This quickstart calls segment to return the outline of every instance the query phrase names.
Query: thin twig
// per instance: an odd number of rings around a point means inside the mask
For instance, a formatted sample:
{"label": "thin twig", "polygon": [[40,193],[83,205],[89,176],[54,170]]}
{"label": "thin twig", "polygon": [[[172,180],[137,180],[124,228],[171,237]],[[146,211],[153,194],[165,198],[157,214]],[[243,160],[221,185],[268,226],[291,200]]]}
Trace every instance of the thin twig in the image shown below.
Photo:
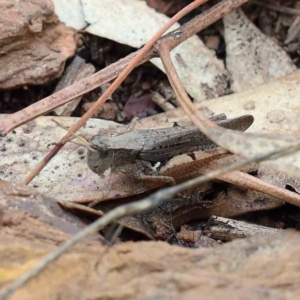
{"label": "thin twig", "polygon": [[[38,102],[33,104],[22,110],[6,117],[0,121],[0,136],[4,136],[17,127],[66,103],[77,97],[86,93],[115,78],[126,68],[129,63],[140,51],[137,51],[89,77],[74,84],[66,88],[61,91],[43,99]],[[193,19],[189,22],[162,37],[158,42],[162,43],[168,42],[172,50],[177,46],[196,33],[223,17],[224,15],[248,1],[249,0],[224,0]],[[141,64],[159,55],[158,54],[153,46],[143,57],[137,64]],[[181,36],[174,39],[175,32],[182,32]]]}
{"label": "thin twig", "polygon": [[[225,15],[249,1],[250,0],[223,0],[209,9],[205,11],[188,22],[184,24],[176,30],[165,35],[160,39],[157,42],[154,46],[157,50],[157,46],[163,44],[167,45],[170,51],[186,40],[190,37],[201,31],[222,18]],[[177,34],[180,32],[182,34]]]}
{"label": "thin twig", "polygon": [[150,91],[152,96],[152,101],[162,109],[165,111],[169,111],[175,109],[175,107],[170,103],[162,96],[157,92],[155,91]]}
{"label": "thin twig", "polygon": [[70,130],[53,149],[51,149],[47,156],[38,164],[24,180],[24,184],[29,184],[40,172],[64,145],[72,135],[71,132],[74,133],[80,129],[87,121],[90,117],[91,118],[98,109],[126,78],[139,62],[166,30],[168,30],[172,25],[189,12],[198,6],[207,1],[208,0],[196,0],[187,6],[179,12],[148,41],[145,45],[136,55],[132,60],[126,67],[118,77],[108,88],[103,94],[93,105],[82,117]]}
{"label": "thin twig", "polygon": [[[32,278],[37,275],[52,262],[56,260],[71,247],[88,236],[99,231],[111,223],[127,215],[138,214],[154,207],[170,199],[180,192],[184,190],[193,188],[217,177],[243,167],[253,162],[258,162],[270,158],[275,155],[285,155],[290,153],[299,149],[300,145],[300,140],[297,140],[296,142],[287,147],[277,150],[232,164],[211,172],[207,174],[193,179],[175,186],[160,190],[140,201],[120,206],[114,209],[101,218],[97,220],[75,235],[59,247],[53,252],[47,256],[34,267],[23,275],[10,286],[6,289],[1,291],[0,295],[0,299],[3,300],[13,293],[19,288],[21,287]],[[300,206],[300,202],[296,205]]]}
{"label": "thin twig", "polygon": [[[0,123],[0,136],[4,136],[19,126],[32,120],[41,115],[45,114],[66,103],[67,103],[77,97],[87,93],[108,82],[114,79],[126,68],[128,64],[138,52],[135,52],[122,59],[110,65],[104,69],[67,87],[62,90],[43,99],[13,114],[7,115]],[[141,64],[153,58],[158,56],[152,48],[143,58],[140,62]]]}
{"label": "thin twig", "polygon": [[269,3],[265,3],[261,1],[257,0],[253,0],[253,4],[254,3],[264,8],[270,9],[272,10],[286,14],[298,16],[300,15],[300,10],[288,7],[277,5],[276,5]]}
{"label": "thin twig", "polygon": [[[218,179],[237,185],[246,189],[249,189],[261,192],[263,193],[277,198],[283,200],[288,203],[299,206],[300,200],[300,196],[299,194],[277,186],[267,183],[260,179],[243,172],[239,171],[235,171],[233,172],[219,176]],[[215,168],[208,167],[207,170],[208,171],[215,169]]]}
{"label": "thin twig", "polygon": [[[166,42],[165,44],[159,45],[158,49],[164,66],[169,79],[170,83],[174,90],[178,100],[186,113],[193,123],[205,134],[211,139],[211,137],[207,134],[207,130],[206,126],[214,130],[218,130],[222,133],[223,129],[215,123],[205,117],[203,113],[195,108],[189,97],[183,87],[176,70],[171,59],[169,50],[169,46]],[[247,176],[247,174],[242,175],[236,172],[232,174],[227,174],[223,180],[242,185],[247,188],[258,190],[265,193],[273,196],[292,204],[299,203],[300,197],[298,194],[280,188],[269,184],[251,176]],[[217,142],[215,139],[214,141],[216,144]]]}
{"label": "thin twig", "polygon": [[167,43],[159,44],[157,48],[160,54],[161,59],[167,74],[170,83],[176,95],[177,99],[181,105],[183,109],[187,115],[196,126],[205,134],[211,139],[207,133],[207,128],[211,128],[217,130],[221,130],[221,127],[216,124],[204,116],[204,114],[200,111],[195,108],[183,86],[178,75],[170,55],[170,50],[171,46]]}
{"label": "thin twig", "polygon": [[[80,81],[64,89],[29,106],[24,109],[6,117],[0,123],[0,136],[6,135],[15,128],[66,103],[79,96],[91,91],[101,85],[108,82],[117,77],[121,74],[132,60],[142,50],[139,50],[87,78]],[[189,28],[182,30],[180,26],[178,29],[164,36],[168,39],[174,39],[174,32],[178,30],[185,32],[184,39],[174,40],[172,44],[174,48],[194,34],[194,31],[188,33]],[[154,47],[151,47],[144,55],[135,67],[140,64],[146,62],[152,58],[159,56]],[[208,23],[204,20],[211,16],[207,16],[203,16],[204,23]],[[168,25],[176,15],[165,25]],[[207,1],[207,0],[201,2],[198,6]],[[227,0],[224,2],[230,2],[233,0]],[[172,24],[181,18],[180,16]],[[195,27],[197,28],[197,22]],[[195,20],[197,20],[196,16]]]}
{"label": "thin twig", "polygon": [[[178,29],[165,36],[160,40],[162,41],[155,44],[161,45],[163,43],[168,43],[169,48],[174,47],[197,32],[210,25],[230,11],[248,1],[246,0],[224,0],[204,13],[192,20],[182,27],[181,31],[181,36],[178,37]],[[110,87],[105,92],[83,117],[80,121],[71,128],[74,133],[82,126],[86,123],[87,119],[92,116],[97,109],[106,101],[106,98],[110,96],[125,77],[127,73],[129,74],[132,69],[137,65],[139,61],[150,48],[168,25],[171,26],[171,20],[172,24],[180,18],[182,14],[188,12],[188,8],[192,9],[193,5],[197,6],[206,1],[195,1],[172,18],[169,23],[150,40],[136,55]],[[25,184],[29,184],[40,172],[64,145],[70,136],[66,135],[48,154],[31,172],[24,181]]]}

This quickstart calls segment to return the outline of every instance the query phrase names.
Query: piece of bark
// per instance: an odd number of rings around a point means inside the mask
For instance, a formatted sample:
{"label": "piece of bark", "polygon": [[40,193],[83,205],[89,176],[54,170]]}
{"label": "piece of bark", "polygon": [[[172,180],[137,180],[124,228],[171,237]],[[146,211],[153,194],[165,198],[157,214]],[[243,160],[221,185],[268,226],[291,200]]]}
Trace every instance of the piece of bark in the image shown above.
{"label": "piece of bark", "polygon": [[63,24],[59,22],[54,12],[54,7],[52,1],[48,0],[35,1],[31,0],[23,0],[19,1],[7,0],[2,0],[0,4],[1,15],[0,20],[0,89],[9,89],[18,87],[24,85],[39,85],[44,84],[60,76],[64,69],[65,61],[75,53],[76,47],[75,30],[67,27]]}
{"label": "piece of bark", "polygon": [[217,241],[209,237],[203,235],[203,234],[202,230],[193,230],[192,228],[188,228],[191,226],[184,225],[182,226],[181,226],[180,230],[176,235],[177,238],[180,246],[184,246],[192,248],[204,248],[215,247],[220,245]]}
{"label": "piece of bark", "polygon": [[205,234],[210,237],[214,239],[225,241],[230,241],[236,239],[249,237],[257,235],[268,235],[272,234],[277,233],[282,230],[279,229],[267,227],[255,224],[251,224],[246,222],[220,217],[212,216],[205,227]]}
{"label": "piece of bark", "polygon": [[[25,217],[26,214],[33,218],[37,219],[41,222],[48,225],[53,228],[69,234],[74,234],[84,228],[88,224],[75,215],[65,211],[61,207],[54,199],[45,196],[36,191],[34,188],[18,183],[19,184],[9,182],[4,180],[0,180],[0,211],[7,214],[8,211],[13,212],[23,212]],[[18,214],[19,218],[22,216]]]}
{"label": "piece of bark", "polygon": [[[95,72],[95,67],[91,64],[86,64],[84,59],[76,55],[71,63],[66,69],[64,74],[57,85],[53,93],[55,93],[74,83],[91,75]],[[77,106],[82,98],[82,94],[81,96],[75,98],[71,101],[55,109],[54,111],[56,115],[63,116],[70,116]]]}
{"label": "piece of bark", "polygon": [[[173,246],[160,242],[123,243],[108,249],[98,245],[87,245],[81,243],[66,253],[57,261],[11,296],[9,300],[62,299],[116,299],[120,300],[155,299],[184,299],[195,300],[202,299],[211,300],[220,299],[243,300],[250,299],[269,300],[298,299],[300,291],[299,283],[300,273],[300,234],[292,231],[284,231],[277,234],[266,236],[257,236],[250,239],[245,239],[234,241],[213,249],[190,249]],[[26,239],[17,232],[6,233],[0,230],[0,287],[5,288],[40,261],[43,257],[56,249],[54,244]]]}
{"label": "piece of bark", "polygon": [[[279,207],[284,204],[282,201],[270,196],[254,191],[243,189],[230,184],[220,184],[216,183],[212,187],[210,182],[191,191],[184,192],[176,198],[162,204],[155,208],[140,214],[124,217],[118,221],[125,227],[142,234],[148,238],[162,240],[167,240],[181,226],[192,221],[203,221],[208,219],[213,215],[217,215],[225,217],[233,217],[256,211],[261,211]],[[121,199],[119,201],[99,203],[96,207],[106,213],[118,205],[124,204]]]}

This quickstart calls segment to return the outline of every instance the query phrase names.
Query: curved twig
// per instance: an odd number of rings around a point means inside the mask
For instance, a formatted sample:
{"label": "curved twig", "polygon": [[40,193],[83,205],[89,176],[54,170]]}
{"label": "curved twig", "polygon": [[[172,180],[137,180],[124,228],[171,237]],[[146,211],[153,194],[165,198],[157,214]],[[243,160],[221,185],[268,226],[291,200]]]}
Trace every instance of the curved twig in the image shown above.
{"label": "curved twig", "polygon": [[86,123],[89,118],[91,118],[98,109],[117,88],[125,79],[141,60],[144,56],[167,29],[168,29],[176,22],[186,14],[198,6],[207,1],[208,0],[195,0],[194,2],[187,6],[179,12],[164,26],[154,35],[136,55],[130,62],[117,78],[94,104],[70,130],[53,149],[51,149],[47,156],[37,165],[25,179],[24,182],[25,184],[29,184],[40,172],[64,145],[72,135],[72,133],[76,132]]}

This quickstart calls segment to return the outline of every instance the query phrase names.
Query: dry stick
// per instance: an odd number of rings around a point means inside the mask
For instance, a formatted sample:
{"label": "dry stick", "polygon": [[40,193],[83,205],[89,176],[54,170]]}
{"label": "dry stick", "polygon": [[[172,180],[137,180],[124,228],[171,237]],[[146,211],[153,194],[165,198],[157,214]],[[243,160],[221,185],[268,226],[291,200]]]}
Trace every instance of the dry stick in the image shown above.
{"label": "dry stick", "polygon": [[[183,109],[188,116],[195,125],[211,140],[218,145],[226,149],[231,148],[226,141],[218,138],[225,133],[234,138],[236,137],[240,138],[240,133],[235,133],[230,130],[222,128],[215,123],[205,117],[203,113],[195,108],[183,86],[177,74],[176,70],[170,57],[168,43],[159,45],[158,50],[167,73],[169,80],[180,103]],[[299,176],[299,172],[297,167],[290,165],[289,168],[289,173],[293,173],[295,176]],[[273,148],[276,145],[271,144]]]}
{"label": "dry stick", "polygon": [[264,3],[261,1],[254,0],[253,3],[254,3],[264,8],[270,9],[272,10],[286,14],[294,15],[299,16],[300,14],[300,10],[288,7],[277,5]]}
{"label": "dry stick", "polygon": [[157,92],[155,91],[150,91],[151,93],[151,100],[163,110],[165,111],[169,111],[175,109],[175,107],[166,99]]}
{"label": "dry stick", "polygon": [[170,49],[169,44],[165,43],[158,45],[158,50],[160,54],[161,59],[167,74],[170,83],[176,95],[177,99],[181,105],[183,109],[187,115],[191,120],[203,133],[207,135],[206,132],[206,127],[222,131],[220,127],[216,124],[204,116],[202,112],[197,110],[194,106],[185,90],[182,85],[172,61],[170,55]]}
{"label": "dry stick", "polygon": [[[225,0],[220,3],[181,27],[185,31],[179,31],[183,34],[178,38],[178,30],[168,35],[162,39],[162,43],[167,42],[171,48],[188,38],[197,32],[211,24],[233,9],[238,7],[248,0]],[[148,51],[157,39],[160,33],[160,36],[168,26],[167,25],[171,26],[170,22],[174,23],[185,13],[192,9],[194,4],[195,7],[206,1],[195,1],[172,18],[169,23],[154,36],[137,54],[120,75],[82,118],[77,124],[71,128],[71,131],[75,132],[86,123],[87,119],[91,117],[98,108],[98,107],[104,103],[109,95],[113,93],[118,86],[130,72],[147,51]],[[46,165],[56,154],[63,146],[67,141],[69,137],[69,134],[62,139],[34,169],[24,181],[25,184],[29,184],[33,179]]]}
{"label": "dry stick", "polygon": [[[17,127],[66,103],[77,97],[86,93],[115,78],[125,69],[128,64],[139,51],[137,51],[89,77],[70,86],[57,93],[45,98],[34,104],[33,104],[22,110],[6,117],[0,123],[0,136],[4,136]],[[170,49],[173,49],[187,39],[204,28],[210,25],[232,10],[247,2],[249,0],[224,0],[202,14],[196,17],[176,30],[162,37],[161,40],[165,41],[169,40]],[[153,47],[152,47],[137,64],[141,64],[159,55]],[[179,32],[183,34],[175,39],[174,38],[174,32]]]}
{"label": "dry stick", "polygon": [[[241,161],[211,172],[205,175],[201,176],[175,186],[163,189],[151,195],[140,201],[120,206],[109,212],[101,218],[97,220],[75,235],[42,260],[33,268],[24,274],[8,288],[1,291],[0,296],[1,300],[5,299],[19,288],[21,287],[32,278],[37,275],[52,262],[58,259],[61,255],[78,242],[90,235],[99,231],[109,224],[127,215],[137,214],[143,212],[156,206],[163,202],[168,200],[178,193],[184,190],[193,188],[217,177],[243,167],[253,162],[258,162],[271,157],[276,154],[286,155],[288,150],[289,152],[298,150],[300,146],[300,140],[297,140],[296,142],[287,147],[248,159]],[[300,207],[300,201],[296,204]]]}
{"label": "dry stick", "polygon": [[[158,47],[159,52],[164,66],[170,82],[174,90],[178,100],[182,106],[186,113],[195,125],[206,135],[205,126],[222,131],[223,129],[210,120],[206,118],[203,114],[194,107],[183,87],[171,59],[168,44],[163,44]],[[258,190],[259,191],[273,196],[292,204],[299,203],[300,197],[298,194],[294,193],[282,188],[271,185],[257,178],[255,178],[246,174],[235,172],[224,177],[223,180],[240,185],[246,188]]]}
{"label": "dry stick", "polygon": [[[239,7],[250,0],[224,0],[211,8],[205,11],[190,21],[184,24],[176,30],[177,34],[174,34],[174,32],[165,35],[160,39],[157,42],[154,46],[156,49],[158,45],[164,44],[168,44],[167,45],[170,51],[193,35],[199,32],[214,23],[233,10]],[[177,33],[181,31],[181,36]]]}
{"label": "dry stick", "polygon": [[[183,109],[195,125],[205,134],[205,126],[216,129],[222,130],[219,126],[205,117],[201,112],[196,109],[190,100],[177,74],[177,72],[172,62],[170,55],[170,51],[176,46],[175,39],[167,39],[167,36],[160,39],[155,45],[157,50],[158,51],[165,69],[171,85]],[[187,34],[193,32],[195,33],[205,28],[222,17],[229,12],[247,2],[248,0],[235,0],[230,1],[222,1],[210,10],[208,10],[202,14],[203,18],[199,18],[191,21],[185,24],[181,27],[183,31],[181,36],[177,35],[177,39],[181,41],[185,40]],[[194,32],[196,27],[198,31]]]}
{"label": "dry stick", "polygon": [[137,54],[122,72],[118,77],[109,87],[103,94],[83,116],[70,130],[70,133],[67,133],[63,139],[52,149],[50,151],[46,157],[37,165],[25,179],[24,182],[25,184],[29,184],[40,172],[46,165],[56,154],[64,145],[72,135],[71,132],[75,133],[77,131],[86,123],[88,119],[92,117],[93,115],[98,109],[117,88],[125,79],[138,63],[165,31],[177,21],[189,12],[201,4],[208,0],[197,0],[187,6],[178,13],[150,39],[145,45]]}
{"label": "dry stick", "polygon": [[[296,193],[280,187],[267,183],[260,179],[243,172],[239,171],[235,171],[224,175],[218,176],[217,178],[223,181],[231,183],[247,189],[255,190],[272,196],[294,205],[299,205],[300,201],[300,195]],[[205,168],[203,169],[209,171],[214,170],[209,167]]]}
{"label": "dry stick", "polygon": [[[79,96],[89,92],[117,77],[126,67],[136,54],[138,52],[134,52],[126,57],[98,72],[67,87],[62,90],[43,99],[13,114],[7,115],[4,119],[0,121],[0,136],[4,136],[19,126],[32,120],[39,116],[47,113]],[[153,49],[147,53],[140,62],[141,64],[153,58],[158,56]]]}

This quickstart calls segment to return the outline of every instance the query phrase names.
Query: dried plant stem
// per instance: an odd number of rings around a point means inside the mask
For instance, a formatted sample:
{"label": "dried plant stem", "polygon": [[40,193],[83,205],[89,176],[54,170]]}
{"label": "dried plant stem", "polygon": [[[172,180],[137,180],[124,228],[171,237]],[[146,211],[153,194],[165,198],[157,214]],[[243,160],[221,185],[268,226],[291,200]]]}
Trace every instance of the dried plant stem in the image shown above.
{"label": "dried plant stem", "polygon": [[[78,82],[62,90],[57,93],[45,98],[34,104],[33,104],[22,110],[6,117],[0,121],[0,136],[4,136],[17,127],[62,105],[81,95],[86,93],[115,78],[126,68],[129,63],[140,51],[137,51],[89,77]],[[162,37],[157,43],[165,43],[167,40],[170,48],[173,49],[177,46],[196,33],[223,17],[224,15],[248,1],[249,0],[223,0],[223,1],[203,13],[177,29],[176,31],[179,31],[183,34],[178,38],[174,39],[174,31]],[[143,57],[137,64],[141,64],[159,55],[153,46],[149,51],[145,53]]]}
{"label": "dried plant stem", "polygon": [[270,9],[272,10],[286,14],[299,16],[300,14],[300,10],[289,7],[278,5],[273,4],[269,3],[265,3],[265,1],[255,0],[252,2],[264,8]]}
{"label": "dried plant stem", "polygon": [[[126,57],[98,72],[67,87],[62,90],[43,99],[27,107],[22,110],[10,115],[7,115],[0,123],[0,135],[4,136],[19,126],[32,120],[41,115],[45,114],[83,94],[87,93],[108,82],[115,78],[122,72],[137,53],[136,51]],[[157,56],[152,49],[143,58],[140,62],[141,64]]]}
{"label": "dried plant stem", "polygon": [[190,37],[204,29],[219,20],[225,15],[249,1],[250,0],[223,0],[214,6],[204,12],[190,21],[184,24],[179,28],[175,31],[183,33],[179,36],[178,34],[174,39],[174,32],[169,33],[158,40],[154,47],[157,48],[157,46],[163,44],[167,45],[170,51],[186,40]]}
{"label": "dried plant stem", "polygon": [[195,108],[184,88],[181,82],[170,56],[170,49],[169,44],[166,43],[158,45],[158,50],[169,80],[172,87],[176,95],[177,99],[185,112],[194,124],[205,134],[211,139],[208,133],[207,128],[211,128],[217,130],[221,128],[213,122],[206,118],[203,113]]}
{"label": "dried plant stem", "polygon": [[164,26],[154,35],[136,55],[130,62],[117,78],[109,87],[103,94],[83,116],[70,130],[54,148],[50,150],[48,154],[32,171],[25,179],[24,182],[25,184],[29,184],[39,173],[64,145],[72,135],[72,133],[77,132],[98,109],[117,88],[125,79],[159,38],[160,38],[162,34],[181,18],[189,12],[198,6],[207,1],[208,0],[196,0],[187,6],[178,13]]}
{"label": "dried plant stem", "polygon": [[[248,0],[224,0],[212,8],[181,27],[180,31],[182,33],[180,37],[174,33],[170,33],[163,37],[160,42],[155,43],[159,45],[167,43],[169,47],[173,48],[197,32],[208,26],[233,9],[238,7]],[[98,100],[82,118],[82,119],[69,130],[74,133],[82,126],[86,123],[86,122],[116,89],[130,72],[135,67],[151,48],[158,39],[163,33],[166,30],[173,24],[188,12],[206,1],[204,0],[199,0],[192,3],[177,14],[136,54],[132,60],[113,83]],[[47,164],[65,144],[70,136],[67,134],[48,154],[32,171],[24,181],[25,184],[29,184],[33,179]],[[0,126],[0,132],[1,130],[1,124]]]}
{"label": "dried plant stem", "polygon": [[[234,171],[220,176],[219,175],[218,179],[237,185],[246,189],[249,189],[261,192],[271,196],[275,197],[291,204],[299,206],[300,202],[300,195],[296,193],[280,187],[267,183],[260,179],[243,172],[239,171]],[[212,170],[209,166],[207,169],[208,172]]]}
{"label": "dried plant stem", "polygon": [[[178,76],[175,67],[172,62],[170,55],[168,44],[160,45],[158,49],[170,82],[174,90],[178,100],[186,113],[194,124],[205,134],[216,143],[219,141],[212,139],[209,129],[221,132],[225,130],[204,116],[202,112],[196,109],[186,93]],[[296,205],[300,203],[300,196],[297,194],[289,191],[269,184],[259,179],[240,172],[234,172],[236,173],[231,173],[220,179],[251,189],[257,190],[266,194],[271,195],[292,204]]]}
{"label": "dried plant stem", "polygon": [[[32,278],[37,275],[52,262],[56,260],[71,247],[88,236],[99,231],[109,224],[127,215],[136,214],[143,212],[156,206],[163,202],[168,200],[175,196],[178,193],[184,190],[193,188],[201,184],[225,174],[241,168],[253,162],[257,162],[271,157],[276,154],[285,155],[287,151],[289,152],[299,150],[300,142],[299,140],[288,147],[244,160],[211,172],[205,175],[193,179],[175,186],[163,189],[140,201],[120,206],[114,209],[75,235],[59,247],[53,252],[47,256],[33,268],[23,275],[9,287],[6,289],[1,291],[0,296],[1,300],[5,299],[19,288],[21,287]],[[300,207],[300,202],[296,204]]]}

